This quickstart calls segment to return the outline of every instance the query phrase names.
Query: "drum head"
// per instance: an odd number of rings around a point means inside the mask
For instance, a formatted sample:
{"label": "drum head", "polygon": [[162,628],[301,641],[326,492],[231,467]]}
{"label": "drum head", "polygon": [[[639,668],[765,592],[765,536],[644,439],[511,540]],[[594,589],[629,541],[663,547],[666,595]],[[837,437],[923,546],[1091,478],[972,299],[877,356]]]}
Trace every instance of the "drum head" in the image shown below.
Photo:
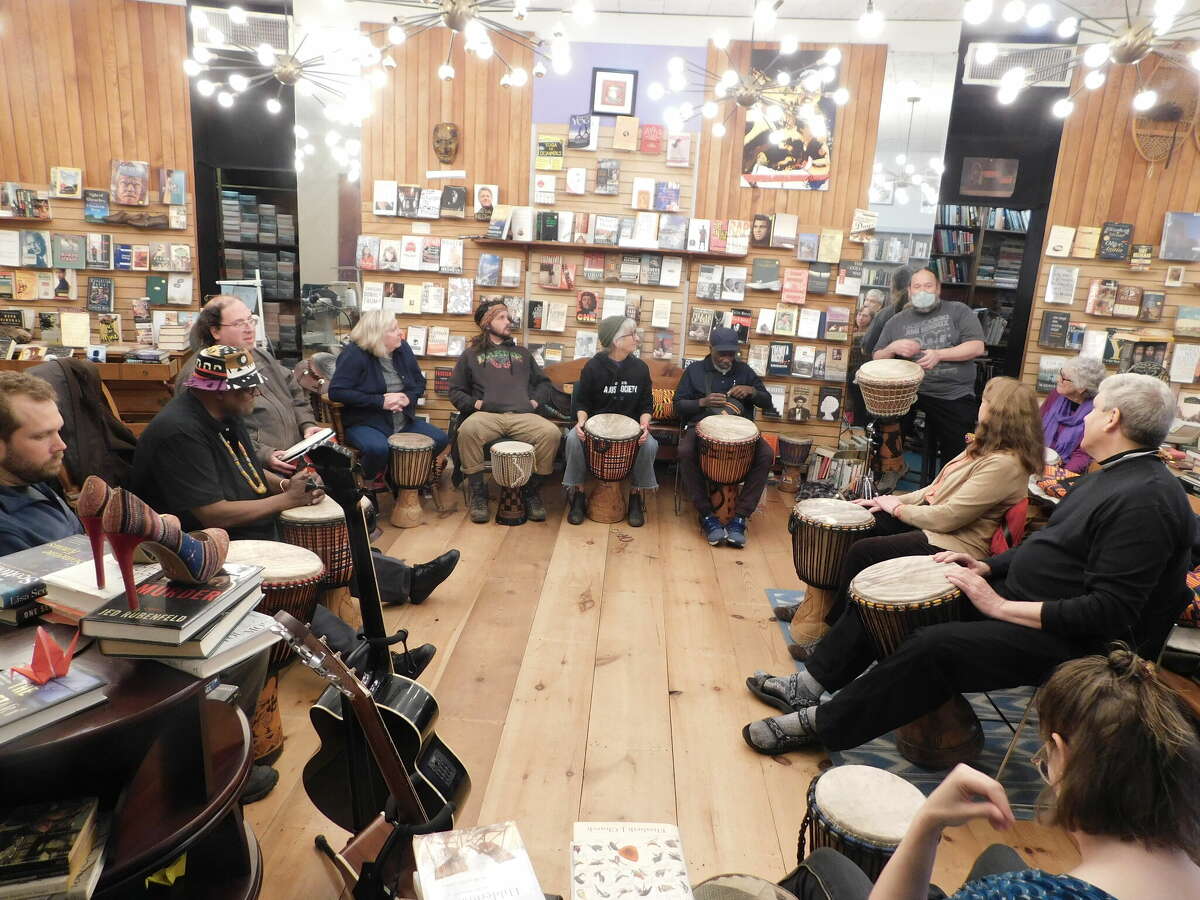
{"label": "drum head", "polygon": [[327,495],[317,504],[297,507],[283,511],[280,515],[281,520],[289,523],[314,524],[336,523],[345,521],[345,515],[342,509],[332,498]]}
{"label": "drum head", "polygon": [[696,428],[699,435],[707,439],[728,443],[738,443],[758,437],[759,428],[750,420],[740,416],[722,415],[710,415],[698,421]]}
{"label": "drum head", "polygon": [[825,816],[849,834],[879,844],[898,845],[925,799],[920,790],[900,777],[882,769],[859,765],[845,765],[826,770],[816,781],[815,802]]}
{"label": "drum head", "polygon": [[800,500],[794,505],[794,511],[797,516],[823,525],[845,527],[858,527],[874,523],[874,517],[867,509],[850,502],[831,498],[813,498]]}
{"label": "drum head", "polygon": [[923,380],[924,370],[917,364],[911,361],[899,359],[881,359],[867,361],[860,366],[856,375],[856,380],[860,381],[864,380],[877,383],[918,381]]}
{"label": "drum head", "polygon": [[938,598],[957,590],[946,578],[947,574],[962,570],[956,564],[934,562],[931,556],[909,556],[886,560],[868,567],[862,571],[851,581],[850,590],[856,595],[872,602],[902,606]]}
{"label": "drum head", "polygon": [[240,564],[263,566],[263,584],[273,584],[312,580],[320,578],[324,571],[324,566],[317,554],[305,548],[279,542],[256,540],[237,540],[230,542],[227,561]]}
{"label": "drum head", "polygon": [[494,456],[499,455],[507,455],[518,456],[527,454],[534,455],[534,446],[528,443],[519,441],[508,440],[498,442],[492,445],[489,452]]}
{"label": "drum head", "polygon": [[426,435],[415,433],[391,434],[387,440],[390,447],[408,451],[420,451],[431,449],[434,445],[434,440]]}
{"label": "drum head", "polygon": [[712,877],[696,885],[691,892],[695,900],[796,900],[795,895],[781,887],[756,876],[740,874],[727,874]]}
{"label": "drum head", "polygon": [[595,437],[610,440],[628,440],[636,437],[640,434],[641,428],[637,421],[627,416],[611,413],[603,413],[588,418],[583,427],[585,432]]}

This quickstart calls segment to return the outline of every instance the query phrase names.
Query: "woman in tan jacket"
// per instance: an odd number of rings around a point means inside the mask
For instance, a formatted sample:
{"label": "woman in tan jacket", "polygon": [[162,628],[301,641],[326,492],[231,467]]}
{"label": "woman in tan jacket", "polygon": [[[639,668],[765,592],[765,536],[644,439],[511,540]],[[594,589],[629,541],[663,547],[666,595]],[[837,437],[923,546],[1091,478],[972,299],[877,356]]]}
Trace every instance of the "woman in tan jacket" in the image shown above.
{"label": "woman in tan jacket", "polygon": [[1043,466],[1043,432],[1035,390],[1007,376],[990,379],[983,392],[974,438],[962,453],[947,463],[929,486],[904,495],[883,495],[855,502],[869,509],[877,519],[873,536],[857,541],[844,558],[839,580],[840,590],[826,621],[832,625],[845,609],[847,588],[853,577],[870,565],[896,557],[933,554],[945,549],[965,553],[978,560],[990,554],[990,540],[1008,510],[1027,496],[1028,477]]}

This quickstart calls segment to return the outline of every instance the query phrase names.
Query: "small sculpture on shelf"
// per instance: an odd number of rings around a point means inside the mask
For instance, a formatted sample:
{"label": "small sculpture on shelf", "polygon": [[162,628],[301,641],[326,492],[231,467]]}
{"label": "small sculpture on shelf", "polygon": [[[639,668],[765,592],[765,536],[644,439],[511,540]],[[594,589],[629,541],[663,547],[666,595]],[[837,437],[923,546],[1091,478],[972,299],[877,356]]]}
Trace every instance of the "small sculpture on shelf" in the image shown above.
{"label": "small sculpture on shelf", "polygon": [[457,124],[446,122],[435,124],[433,131],[433,145],[436,157],[443,164],[452,164],[456,158],[459,150],[460,130]]}

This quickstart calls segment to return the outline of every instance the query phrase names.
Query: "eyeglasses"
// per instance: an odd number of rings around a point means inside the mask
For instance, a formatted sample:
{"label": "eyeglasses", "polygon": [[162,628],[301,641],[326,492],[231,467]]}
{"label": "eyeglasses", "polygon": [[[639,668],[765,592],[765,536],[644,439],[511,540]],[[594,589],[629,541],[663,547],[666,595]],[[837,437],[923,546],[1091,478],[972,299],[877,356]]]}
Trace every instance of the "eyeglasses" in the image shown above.
{"label": "eyeglasses", "polygon": [[1040,776],[1045,783],[1050,784],[1048,765],[1048,753],[1050,746],[1049,741],[1041,746],[1037,752],[1032,756],[1031,761]]}
{"label": "eyeglasses", "polygon": [[1059,379],[1066,383],[1074,383],[1073,380],[1064,375],[1064,371],[1060,370],[1058,374]]}
{"label": "eyeglasses", "polygon": [[247,326],[256,327],[259,321],[259,317],[255,315],[251,316],[231,322],[222,323],[220,327],[225,327],[244,328]]}

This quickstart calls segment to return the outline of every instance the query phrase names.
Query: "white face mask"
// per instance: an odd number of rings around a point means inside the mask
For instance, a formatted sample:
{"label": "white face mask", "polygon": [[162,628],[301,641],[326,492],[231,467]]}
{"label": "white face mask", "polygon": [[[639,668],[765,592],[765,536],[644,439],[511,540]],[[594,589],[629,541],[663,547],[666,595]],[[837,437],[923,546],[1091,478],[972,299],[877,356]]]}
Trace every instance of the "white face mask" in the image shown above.
{"label": "white face mask", "polygon": [[910,301],[915,309],[919,311],[927,311],[932,309],[938,302],[938,295],[932,292],[926,291],[910,292]]}

